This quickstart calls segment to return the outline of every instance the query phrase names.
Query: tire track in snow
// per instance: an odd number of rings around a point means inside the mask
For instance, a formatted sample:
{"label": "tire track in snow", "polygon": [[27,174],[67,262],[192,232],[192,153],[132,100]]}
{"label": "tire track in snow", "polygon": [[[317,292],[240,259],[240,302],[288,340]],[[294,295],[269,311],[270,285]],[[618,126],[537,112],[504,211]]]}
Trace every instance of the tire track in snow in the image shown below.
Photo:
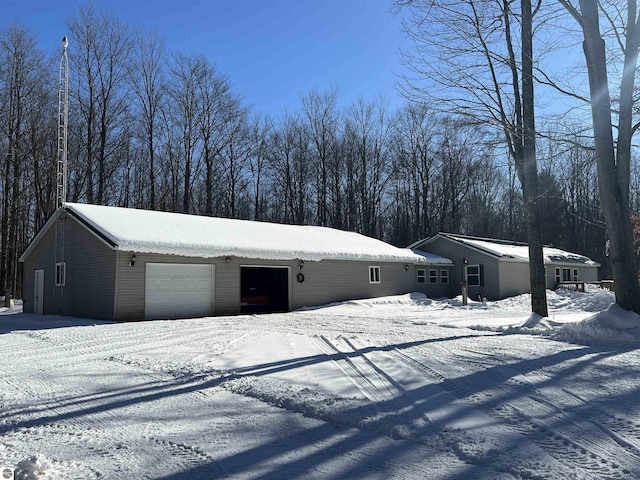
{"label": "tire track in snow", "polygon": [[[96,477],[111,475],[105,472],[116,472],[118,478],[154,478],[183,471],[198,472],[197,478],[207,479],[218,477],[222,471],[214,460],[201,449],[194,445],[170,441],[159,436],[160,431],[151,435],[141,433],[137,425],[128,422],[122,423],[120,415],[125,413],[102,408],[98,405],[89,406],[90,413],[76,417],[66,408],[61,408],[54,399],[37,398],[37,402],[41,409],[40,415],[31,415],[19,422],[20,427],[3,434],[3,440],[15,444],[20,442],[29,454],[35,449],[46,452],[49,457],[63,455],[86,459],[92,460],[97,465],[92,469],[100,474]],[[91,467],[86,464],[77,464],[78,471],[83,471]],[[142,474],[137,468],[143,465],[152,465]],[[52,421],[43,424],[41,419],[43,414]],[[189,403],[181,396],[181,402]]]}
{"label": "tire track in snow", "polygon": [[[632,466],[640,463],[640,447],[638,442],[617,430],[612,423],[616,417],[616,413],[595,406],[575,393],[550,383],[550,378],[539,373],[533,372],[524,373],[508,365],[494,364],[491,368],[481,371],[494,384],[507,384],[513,386],[513,391],[518,392],[521,411],[539,412],[532,421],[537,424],[536,418],[555,419],[563,428],[561,436],[565,445],[564,438],[571,438],[573,443],[579,445],[579,450],[586,449],[595,453],[602,458],[611,458],[611,451],[616,451],[612,465],[625,464]],[[611,443],[612,440],[625,450],[621,450]],[[630,435],[638,434],[631,429]],[[623,422],[628,426],[634,422]],[[481,352],[471,351],[481,356]],[[612,425],[612,429],[605,426]]]}
{"label": "tire track in snow", "polygon": [[[405,392],[401,387],[372,362],[367,358],[366,354],[358,352],[356,347],[344,337],[340,336],[334,341],[320,334],[323,345],[316,343],[327,355],[337,355],[338,359],[333,361],[366,398],[374,402],[394,402],[401,408],[401,405],[395,400]],[[328,346],[329,350],[323,349],[322,345]]]}
{"label": "tire track in snow", "polygon": [[[362,377],[369,379],[364,388],[375,387],[377,392],[382,392],[377,401],[394,406],[387,413],[389,418],[376,419],[358,427],[382,432],[396,439],[400,438],[414,442],[427,444],[438,443],[458,460],[472,465],[479,470],[475,474],[488,478],[499,477],[503,474],[528,477],[529,465],[519,466],[512,458],[507,461],[503,458],[495,457],[485,450],[491,448],[480,443],[476,443],[477,451],[472,453],[461,447],[468,439],[461,439],[453,432],[434,430],[427,413],[417,406],[413,393],[407,390],[381,367],[379,360],[391,360],[395,365],[405,367],[410,366],[417,369],[422,373],[426,373],[439,383],[448,380],[442,374],[396,349],[379,353],[373,345],[359,346],[351,339],[341,336],[335,342],[321,336],[322,340],[335,351],[348,358],[351,369],[342,369],[356,385],[362,382]],[[562,466],[555,465],[540,467],[541,471],[547,468],[549,472]],[[366,364],[366,368],[353,360],[360,357]],[[393,390],[393,400],[385,400],[387,393]],[[350,353],[358,353],[358,357],[352,357]],[[384,355],[384,359],[376,358],[379,354]],[[370,353],[362,351],[373,347]],[[399,427],[390,427],[393,423],[399,425]],[[393,366],[386,364],[390,369],[394,370]],[[372,377],[382,376],[372,381]],[[461,387],[460,394],[465,391]],[[418,418],[414,418],[419,410]],[[402,434],[398,436],[398,428]],[[381,387],[386,382],[387,386]],[[530,454],[526,460],[530,460]]]}
{"label": "tire track in snow", "polygon": [[[589,420],[615,441],[635,454],[640,457],[640,423],[633,419],[633,413],[626,416],[621,415],[617,412],[605,407],[595,405],[591,402],[583,398],[574,392],[561,388],[560,390],[570,397],[574,397],[581,402],[581,408],[574,410],[583,417],[589,412]],[[632,406],[625,403],[618,405],[618,410],[631,410]]]}
{"label": "tire track in snow", "polygon": [[[75,335],[70,339],[68,335],[57,335],[48,331],[22,332],[18,334],[30,338],[34,342],[23,346],[32,355],[37,355],[39,362],[44,364],[61,366],[91,359],[99,358],[109,355],[149,352],[160,349],[166,349],[197,342],[203,343],[205,337],[209,337],[212,345],[205,345],[209,351],[217,351],[222,354],[225,344],[234,342],[233,336],[230,341],[220,340],[221,336],[227,332],[216,329],[215,324],[183,329],[173,328],[169,331],[141,326],[139,330],[131,330],[127,324],[120,326],[128,328],[103,329],[98,332],[92,331]],[[29,362],[29,357],[25,357],[24,352],[17,352],[9,355],[5,354],[6,360],[0,357],[0,361],[20,363]],[[230,333],[243,337],[255,334],[255,332],[240,333],[231,329]]]}
{"label": "tire track in snow", "polygon": [[[622,448],[592,424],[572,422],[556,404],[546,398],[545,394],[537,390],[526,374],[514,371],[508,373],[509,366],[499,365],[484,370],[480,369],[465,372],[453,371],[445,364],[439,362],[437,366],[427,360],[430,356],[441,359],[452,352],[434,345],[429,352],[422,347],[415,347],[423,360],[418,360],[401,351],[395,350],[409,364],[441,380],[442,386],[462,400],[471,402],[489,415],[504,421],[514,429],[524,435],[558,461],[569,463],[587,475],[595,474],[600,479],[625,480],[631,476],[640,474],[638,470],[639,457]],[[511,384],[510,389],[502,385]],[[465,363],[457,360],[456,365]]]}
{"label": "tire track in snow", "polygon": [[[25,378],[17,378],[17,372],[7,363],[0,368],[6,374],[2,376],[3,392],[3,416],[0,424],[3,430],[3,442],[9,442],[15,452],[22,451],[22,460],[33,453],[33,449],[39,449],[49,452],[47,456],[58,455],[79,458],[97,459],[100,467],[91,469],[88,465],[79,463],[69,464],[65,479],[77,474],[79,478],[99,478],[105,470],[104,462],[110,459],[117,464],[108,466],[105,471],[114,472],[118,478],[157,478],[173,472],[188,471],[192,474],[190,478],[210,479],[220,476],[221,470],[214,460],[198,447],[162,438],[162,428],[152,435],[141,435],[138,427],[122,421],[120,416],[131,410],[128,398],[137,403],[136,394],[128,394],[126,388],[115,392],[93,390],[88,392],[81,384],[71,390],[78,395],[72,399],[67,398],[69,385],[58,381],[57,374],[73,376],[73,364],[57,365],[55,369],[50,369],[50,357],[42,365],[36,365],[43,373]],[[156,385],[153,391],[170,389],[177,379],[173,378],[165,387],[159,374],[153,378]],[[97,371],[109,371],[111,375],[113,369],[100,365],[109,360],[98,358],[92,361],[97,367]],[[171,335],[180,339],[180,344],[191,342],[195,333],[185,336],[177,332]],[[160,343],[155,343],[152,348],[163,348],[176,343],[169,340]],[[154,466],[148,473],[142,473],[134,468],[149,464]],[[106,355],[114,345],[102,346],[107,349],[98,353],[97,358]],[[193,392],[180,393],[180,401],[184,403],[189,395],[195,396]],[[149,374],[137,373],[142,378],[137,385],[149,385],[143,378]],[[115,407],[108,405],[112,400],[123,405]],[[32,356],[41,361],[35,348]],[[90,360],[82,358],[85,369]],[[64,348],[64,355],[68,355],[68,350]],[[192,404],[193,412],[198,410]]]}

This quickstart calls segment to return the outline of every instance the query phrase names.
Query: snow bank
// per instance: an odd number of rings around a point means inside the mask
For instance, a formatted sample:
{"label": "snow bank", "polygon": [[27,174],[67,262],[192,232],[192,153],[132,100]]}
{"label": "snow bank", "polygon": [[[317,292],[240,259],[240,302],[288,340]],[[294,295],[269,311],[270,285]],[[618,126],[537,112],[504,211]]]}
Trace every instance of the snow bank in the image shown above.
{"label": "snow bank", "polygon": [[631,345],[640,346],[640,315],[623,309],[616,304],[612,304],[605,310],[583,321],[564,325],[550,336],[554,339],[574,343],[594,345],[601,344]]}
{"label": "snow bank", "polygon": [[28,458],[19,462],[15,470],[14,475],[15,480],[39,480],[45,478],[55,480],[61,480],[67,478],[68,471],[63,465],[59,465],[42,455],[37,453]]}

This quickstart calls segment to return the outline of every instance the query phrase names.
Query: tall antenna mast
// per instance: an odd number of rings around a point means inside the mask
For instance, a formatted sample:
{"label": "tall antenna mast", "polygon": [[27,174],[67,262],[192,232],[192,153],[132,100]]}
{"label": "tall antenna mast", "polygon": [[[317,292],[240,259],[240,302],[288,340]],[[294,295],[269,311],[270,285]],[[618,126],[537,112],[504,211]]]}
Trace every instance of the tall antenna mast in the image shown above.
{"label": "tall antenna mast", "polygon": [[[67,194],[67,136],[68,114],[68,62],[67,53],[68,41],[65,35],[62,40],[63,50],[59,69],[58,114],[58,122],[56,192],[56,212],[65,206]],[[65,240],[65,215],[62,211],[55,222],[55,280],[54,313],[63,314],[63,307],[64,288],[66,281]]]}
{"label": "tall antenna mast", "polygon": [[58,114],[58,122],[57,167],[57,172],[56,209],[63,207],[66,202],[67,190],[67,136],[68,114],[68,85],[69,73],[67,52],[68,40],[65,35],[62,40],[63,53],[61,57],[59,69]]}

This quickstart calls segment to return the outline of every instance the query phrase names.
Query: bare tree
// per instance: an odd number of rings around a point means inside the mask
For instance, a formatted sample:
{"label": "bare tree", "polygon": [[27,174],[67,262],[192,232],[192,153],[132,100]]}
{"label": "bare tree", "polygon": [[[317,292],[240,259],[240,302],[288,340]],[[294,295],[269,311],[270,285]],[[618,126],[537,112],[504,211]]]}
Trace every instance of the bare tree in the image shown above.
{"label": "bare tree", "polygon": [[332,148],[334,148],[338,130],[337,102],[337,91],[335,88],[323,93],[314,90],[302,97],[303,112],[307,121],[316,159],[316,167],[318,175],[316,187],[317,207],[317,224],[324,226],[328,225],[329,213],[329,202],[328,198],[329,186],[330,165],[332,154]]}
{"label": "bare tree", "polygon": [[165,53],[163,41],[156,33],[148,33],[140,30],[136,33],[133,51],[132,74],[132,84],[137,106],[137,116],[146,150],[148,161],[148,181],[149,195],[147,205],[152,210],[157,208],[156,190],[157,176],[156,153],[158,132],[160,121],[160,110],[165,92],[164,80],[164,57]]}
{"label": "bare tree", "polygon": [[394,170],[396,186],[396,195],[395,204],[405,213],[395,216],[399,219],[404,217],[405,227],[398,226],[397,234],[403,239],[398,241],[406,246],[417,239],[436,233],[436,227],[432,223],[432,213],[434,209],[431,203],[432,180],[435,172],[434,168],[436,147],[435,142],[440,131],[441,122],[438,116],[423,104],[416,103],[405,107],[398,112],[395,117],[395,131],[392,142],[393,156],[395,160]]}
{"label": "bare tree", "polygon": [[[631,165],[631,141],[640,124],[633,122],[635,99],[635,84],[638,55],[640,47],[640,21],[636,0],[627,0],[626,5],[626,18],[618,3],[610,5],[609,11],[604,4],[601,11],[597,0],[580,0],[578,7],[568,0],[558,0],[580,25],[584,37],[583,48],[588,71],[591,108],[597,165],[599,190],[610,243],[610,258],[613,277],[616,284],[616,301],[623,308],[640,314],[640,290],[635,263],[629,192]],[[607,69],[609,61],[617,57],[607,55],[606,44],[600,30],[600,12],[614,35],[614,41],[622,51],[622,65],[620,77],[618,107],[614,107],[610,92],[610,86]],[[612,111],[617,111],[617,138],[614,139]]]}
{"label": "bare tree", "polygon": [[257,115],[250,120],[249,128],[250,142],[252,146],[252,153],[249,162],[249,167],[251,176],[253,203],[253,219],[258,221],[265,219],[266,209],[265,201],[266,193],[264,179],[268,166],[268,149],[267,142],[269,134],[273,128],[273,124],[270,117],[264,117]]}
{"label": "bare tree", "polygon": [[248,124],[248,110],[243,108],[235,112],[228,120],[228,137],[219,154],[221,165],[220,176],[222,189],[224,192],[221,213],[225,216],[233,218],[245,218],[249,215],[241,213],[240,204],[247,198],[248,179],[246,174],[252,154],[253,147]]}
{"label": "bare tree", "polygon": [[204,182],[205,196],[205,207],[204,211],[206,215],[212,215],[214,211],[214,202],[215,190],[222,187],[217,184],[220,174],[221,153],[234,138],[234,132],[237,127],[237,118],[242,115],[243,109],[240,98],[232,93],[230,84],[227,78],[219,72],[210,64],[206,63],[203,74],[199,81],[198,90],[201,111],[198,121],[198,126],[202,142],[202,155],[205,167],[205,178]]}
{"label": "bare tree", "polygon": [[180,147],[180,163],[182,167],[182,203],[181,212],[190,214],[192,206],[192,189],[197,177],[199,166],[197,150],[200,146],[201,138],[198,126],[201,118],[202,110],[202,99],[199,89],[207,70],[207,60],[202,56],[196,55],[174,54],[169,69],[171,78],[168,87],[168,93],[171,98],[169,117],[176,125],[179,133],[178,143]]}
{"label": "bare tree", "polygon": [[92,3],[79,8],[78,13],[67,21],[71,35],[76,44],[70,57],[73,70],[77,76],[78,91],[72,97],[82,114],[85,132],[85,149],[87,188],[87,200],[91,203],[105,203],[107,199],[106,185],[117,167],[118,159],[113,155],[117,142],[117,134],[127,113],[127,83],[132,42],[130,31],[126,25],[115,16],[97,12]]}
{"label": "bare tree", "polygon": [[390,154],[391,122],[388,116],[388,109],[384,100],[380,98],[376,102],[367,103],[362,98],[353,103],[345,116],[344,142],[346,146],[347,168],[347,203],[351,229],[370,236],[381,236],[381,220],[383,205],[383,198],[392,173]]}
{"label": "bare tree", "polygon": [[309,221],[311,177],[311,153],[310,140],[307,128],[300,116],[293,114],[285,114],[279,121],[269,137],[269,162],[271,173],[271,181],[273,185],[273,202],[275,212],[271,215],[274,220],[288,223],[303,224]]}
{"label": "bare tree", "polygon": [[22,27],[12,24],[0,38],[0,143],[2,154],[2,182],[0,186],[2,193],[2,204],[0,208],[0,294],[4,295],[6,305],[18,290],[18,279],[19,227],[28,210],[30,200],[27,196],[26,171],[22,168],[29,163],[29,154],[41,155],[43,145],[38,145],[40,151],[33,152],[30,148],[31,132],[28,128],[31,124],[34,103],[44,92],[42,81],[44,71],[41,52],[37,50],[35,37]]}
{"label": "bare tree", "polygon": [[[414,78],[406,77],[405,94],[419,101],[430,101],[443,110],[466,117],[468,122],[495,127],[502,135],[515,164],[519,179],[526,199],[531,280],[532,311],[542,316],[547,315],[545,282],[541,235],[537,207],[537,167],[535,155],[535,129],[533,109],[533,75],[532,70],[533,12],[528,1],[523,2],[520,16],[513,9],[510,0],[464,1],[445,0],[436,3],[426,0],[397,0],[395,5],[409,9],[410,16],[404,22],[404,29],[415,45],[414,51],[405,53],[405,61]],[[522,46],[520,59],[516,53],[518,37]],[[520,36],[513,32],[514,25],[521,25]]]}

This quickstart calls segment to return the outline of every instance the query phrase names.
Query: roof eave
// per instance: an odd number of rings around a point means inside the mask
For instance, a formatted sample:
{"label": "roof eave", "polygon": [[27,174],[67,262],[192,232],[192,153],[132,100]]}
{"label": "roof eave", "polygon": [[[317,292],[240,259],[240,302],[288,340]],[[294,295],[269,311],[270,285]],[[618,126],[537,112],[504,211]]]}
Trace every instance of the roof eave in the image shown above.
{"label": "roof eave", "polygon": [[22,254],[18,259],[19,262],[23,263],[26,259],[36,247],[51,227],[55,222],[62,212],[63,210],[62,208],[58,209],[52,214],[44,225],[39,231],[34,238],[29,244]]}

